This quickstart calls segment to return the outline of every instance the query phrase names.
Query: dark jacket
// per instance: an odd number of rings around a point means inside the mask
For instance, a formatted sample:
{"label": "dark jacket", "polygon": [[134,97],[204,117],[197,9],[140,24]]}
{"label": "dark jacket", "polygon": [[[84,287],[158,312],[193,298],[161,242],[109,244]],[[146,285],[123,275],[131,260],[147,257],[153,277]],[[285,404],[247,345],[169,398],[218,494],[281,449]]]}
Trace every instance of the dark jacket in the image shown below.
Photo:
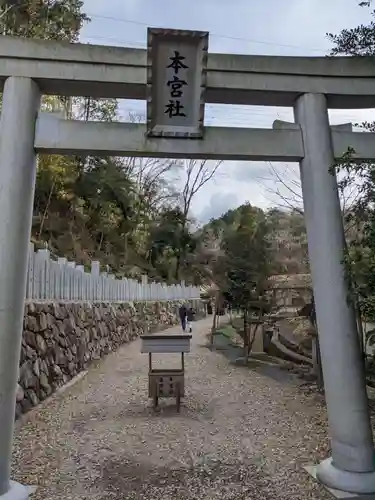
{"label": "dark jacket", "polygon": [[182,305],[179,309],[179,315],[181,320],[183,320],[187,315],[187,310],[186,306]]}
{"label": "dark jacket", "polygon": [[195,310],[194,312],[193,308],[189,308],[187,311],[187,320],[190,322],[194,320],[195,314]]}
{"label": "dark jacket", "polygon": [[314,298],[313,298],[311,302],[302,307],[298,312],[298,315],[307,317],[309,319],[310,323],[313,327],[316,327],[316,314]]}

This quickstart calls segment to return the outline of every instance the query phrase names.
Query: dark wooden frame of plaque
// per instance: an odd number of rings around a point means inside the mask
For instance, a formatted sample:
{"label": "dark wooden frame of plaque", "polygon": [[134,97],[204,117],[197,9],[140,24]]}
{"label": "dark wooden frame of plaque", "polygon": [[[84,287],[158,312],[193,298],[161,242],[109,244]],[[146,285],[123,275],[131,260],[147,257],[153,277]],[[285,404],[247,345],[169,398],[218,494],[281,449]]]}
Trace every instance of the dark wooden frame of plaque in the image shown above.
{"label": "dark wooden frame of plaque", "polygon": [[[205,96],[207,81],[207,70],[208,48],[209,33],[207,32],[156,28],[148,28],[147,37],[147,136],[151,138],[159,137],[160,138],[177,138],[202,139],[204,135],[204,118]],[[155,131],[154,128],[152,112],[153,110],[153,100],[154,96],[152,83],[153,77],[154,47],[155,38],[169,40],[176,38],[194,38],[198,40],[202,43],[201,60],[201,64],[202,70],[201,75],[199,116],[198,125],[195,131]]]}

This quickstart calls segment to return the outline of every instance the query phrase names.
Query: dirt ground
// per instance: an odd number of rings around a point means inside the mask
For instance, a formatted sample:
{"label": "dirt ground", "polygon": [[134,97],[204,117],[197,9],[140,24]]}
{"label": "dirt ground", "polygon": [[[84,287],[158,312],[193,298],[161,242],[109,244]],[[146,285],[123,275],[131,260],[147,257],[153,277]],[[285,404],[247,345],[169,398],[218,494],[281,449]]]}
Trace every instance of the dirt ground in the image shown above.
{"label": "dirt ground", "polygon": [[[303,471],[302,465],[314,463],[328,453],[324,408],[313,398],[305,395],[292,383],[278,380],[234,364],[219,352],[212,352],[205,346],[211,318],[194,324],[192,352],[186,356],[186,394],[180,414],[176,413],[175,400],[162,400],[160,412],[154,413],[147,395],[148,356],[140,353],[140,340],[134,341],[89,369],[87,376],[64,392],[30,413],[16,427],[13,478],[25,483],[39,485],[33,500],[175,499],[179,500],[304,499],[328,499],[328,494]],[[160,363],[170,366],[171,356],[160,356]],[[175,354],[173,364],[180,360]],[[167,332],[174,333],[180,329],[171,329]]]}

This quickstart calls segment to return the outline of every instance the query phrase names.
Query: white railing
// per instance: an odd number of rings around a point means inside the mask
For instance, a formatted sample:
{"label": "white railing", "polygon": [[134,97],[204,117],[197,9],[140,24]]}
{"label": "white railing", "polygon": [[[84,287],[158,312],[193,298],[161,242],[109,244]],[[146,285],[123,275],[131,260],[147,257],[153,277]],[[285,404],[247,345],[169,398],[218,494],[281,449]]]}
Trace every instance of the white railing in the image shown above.
{"label": "white railing", "polygon": [[105,273],[100,273],[100,263],[96,261],[91,261],[91,272],[85,272],[84,266],[69,261],[65,258],[52,259],[49,251],[45,249],[34,252],[34,245],[30,242],[28,265],[26,293],[26,300],[33,300],[94,301],[155,301],[194,299],[200,298],[200,288],[193,286],[185,286],[184,281],[179,285],[168,285],[160,283],[148,282],[147,276],[143,276],[141,281],[126,278],[117,279],[112,275]]}

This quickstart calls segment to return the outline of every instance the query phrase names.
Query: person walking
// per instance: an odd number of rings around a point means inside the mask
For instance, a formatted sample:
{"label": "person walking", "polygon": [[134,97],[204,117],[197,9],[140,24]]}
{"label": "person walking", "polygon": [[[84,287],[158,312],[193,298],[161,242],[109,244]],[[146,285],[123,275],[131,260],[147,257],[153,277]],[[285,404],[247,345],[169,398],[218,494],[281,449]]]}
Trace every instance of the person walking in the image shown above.
{"label": "person walking", "polygon": [[185,304],[182,304],[179,309],[179,314],[181,325],[183,332],[187,331],[186,330],[187,316],[187,308]]}
{"label": "person walking", "polygon": [[186,314],[187,320],[187,329],[190,334],[192,331],[192,323],[194,320],[195,316],[195,312],[193,308],[191,307],[190,306],[187,310],[187,316]]}

